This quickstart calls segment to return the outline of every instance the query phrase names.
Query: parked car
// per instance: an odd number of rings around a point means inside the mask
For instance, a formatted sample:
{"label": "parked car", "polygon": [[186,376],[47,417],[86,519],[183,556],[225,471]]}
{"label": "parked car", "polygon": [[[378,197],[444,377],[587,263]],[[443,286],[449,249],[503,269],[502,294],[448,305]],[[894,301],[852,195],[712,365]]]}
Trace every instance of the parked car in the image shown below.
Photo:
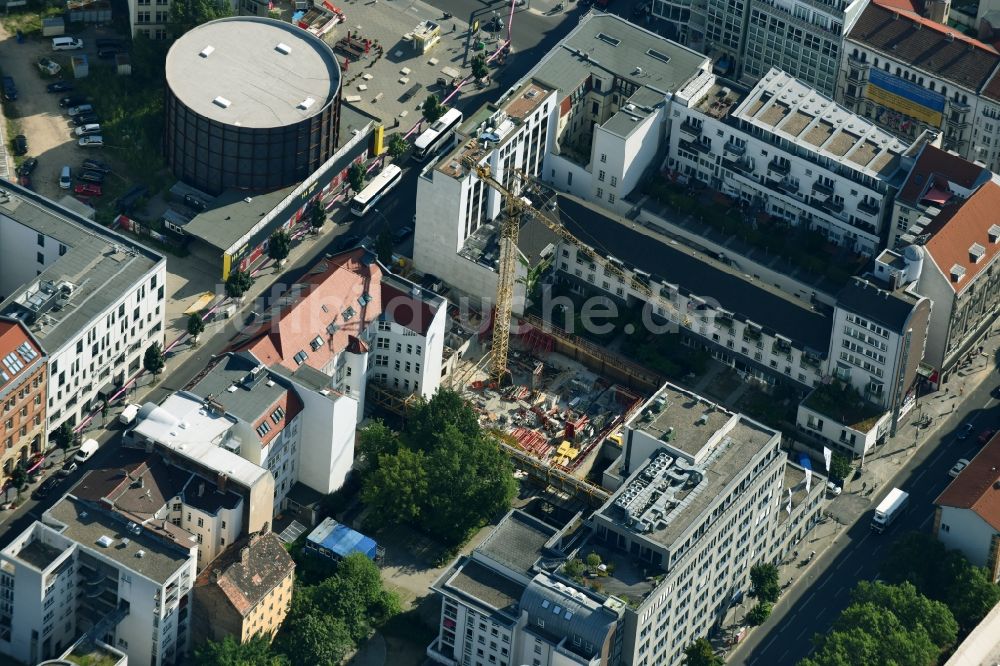
{"label": "parked car", "polygon": [[401,242],[413,234],[413,227],[405,226],[394,231],[392,235],[393,241],[397,243]]}
{"label": "parked car", "polygon": [[61,170],[59,180],[59,187],[62,189],[70,189],[72,185],[71,168],[68,166],[64,166]]}
{"label": "parked car", "polygon": [[58,63],[48,58],[42,57],[37,62],[38,68],[43,74],[47,74],[51,76],[54,76],[60,73],[61,67]]}
{"label": "parked car", "polygon": [[111,172],[110,166],[103,162],[93,159],[87,159],[82,162],[81,167],[87,170],[94,171],[106,174]]}
{"label": "parked car", "polygon": [[82,95],[69,95],[60,99],[59,104],[60,107],[73,107],[84,103],[87,101],[87,97]]}
{"label": "parked car", "polygon": [[981,445],[985,445],[996,433],[996,429],[984,429],[978,436],[978,441]]}
{"label": "parked car", "polygon": [[97,54],[98,58],[103,59],[109,59],[113,58],[118,54],[122,52],[121,48],[115,47],[107,47],[98,50]]}
{"label": "parked car", "polygon": [[71,120],[75,126],[80,126],[88,124],[96,123],[100,121],[98,114],[94,113],[86,113],[75,117]]}
{"label": "parked car", "polygon": [[99,443],[93,439],[87,439],[82,444],[76,455],[74,456],[74,460],[79,463],[85,462],[99,449]]}
{"label": "parked car", "polygon": [[46,88],[48,93],[67,92],[72,91],[74,88],[73,84],[67,81],[57,81],[47,85]]}
{"label": "parked car", "polygon": [[116,201],[116,209],[119,213],[126,214],[130,213],[138,202],[140,198],[147,195],[149,191],[147,187],[137,183]]}
{"label": "parked car", "polygon": [[79,181],[102,184],[104,179],[104,174],[101,172],[90,170],[84,170],[76,177]]}
{"label": "parked car", "polygon": [[99,134],[101,130],[100,124],[94,123],[90,123],[76,127],[74,131],[74,134],[79,137],[94,134]]}
{"label": "parked car", "polygon": [[355,234],[347,234],[336,239],[333,244],[333,250],[337,252],[344,251],[356,247],[361,241],[361,237]]}
{"label": "parked car", "polygon": [[74,193],[78,195],[91,196],[102,196],[102,188],[100,184],[92,183],[79,183],[74,188]]}
{"label": "parked car", "polygon": [[126,42],[120,38],[97,38],[95,42],[97,49],[110,48],[122,48]]}
{"label": "parked car", "polygon": [[949,471],[949,477],[956,478],[969,464],[969,460],[965,459],[959,459],[953,467]]}
{"label": "parked car", "polygon": [[25,155],[28,151],[28,144],[26,136],[22,134],[20,134],[14,137],[13,143],[15,155]]}
{"label": "parked car", "polygon": [[52,38],[52,47],[54,51],[69,50],[78,50],[84,48],[84,43],[82,39],[66,36],[60,36]]}
{"label": "parked car", "polygon": [[31,157],[33,158],[28,158],[18,167],[17,171],[18,175],[25,176],[30,176],[37,167],[38,163],[38,159]]}
{"label": "parked car", "polygon": [[94,107],[90,104],[81,104],[69,108],[67,114],[72,117],[94,112]]}
{"label": "parked car", "polygon": [[78,465],[75,461],[71,461],[66,464],[57,472],[58,476],[63,477],[67,477],[78,469]]}
{"label": "parked car", "polygon": [[842,487],[831,481],[827,483],[827,493],[832,497],[836,497],[840,495],[842,491]]}
{"label": "parked car", "polygon": [[958,440],[964,440],[968,438],[973,433],[974,427],[972,423],[965,423],[961,428],[957,436]]}
{"label": "parked car", "polygon": [[57,477],[51,477],[40,485],[33,494],[34,498],[41,499],[45,497],[61,483]]}
{"label": "parked car", "polygon": [[82,147],[103,147],[103,137],[99,135],[82,136],[78,141],[78,145]]}
{"label": "parked car", "polygon": [[3,76],[2,82],[3,94],[3,99],[6,101],[13,101],[17,99],[18,93],[16,85],[13,78],[9,76]]}

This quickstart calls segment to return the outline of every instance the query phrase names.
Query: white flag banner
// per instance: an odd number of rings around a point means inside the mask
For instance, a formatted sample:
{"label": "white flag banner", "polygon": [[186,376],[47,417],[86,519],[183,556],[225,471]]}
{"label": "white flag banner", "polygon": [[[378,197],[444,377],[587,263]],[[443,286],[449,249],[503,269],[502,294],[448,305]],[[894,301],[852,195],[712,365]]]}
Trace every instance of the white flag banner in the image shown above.
{"label": "white flag banner", "polygon": [[811,488],[811,484],[812,470],[810,469],[805,469],[805,478],[806,490],[807,494],[809,493]]}
{"label": "white flag banner", "polygon": [[832,450],[827,447],[824,447],[823,452],[826,468],[827,474],[829,474],[830,470],[832,455]]}
{"label": "white flag banner", "polygon": [[790,515],[792,511],[792,491],[790,488],[788,491],[788,502],[786,508],[787,513]]}

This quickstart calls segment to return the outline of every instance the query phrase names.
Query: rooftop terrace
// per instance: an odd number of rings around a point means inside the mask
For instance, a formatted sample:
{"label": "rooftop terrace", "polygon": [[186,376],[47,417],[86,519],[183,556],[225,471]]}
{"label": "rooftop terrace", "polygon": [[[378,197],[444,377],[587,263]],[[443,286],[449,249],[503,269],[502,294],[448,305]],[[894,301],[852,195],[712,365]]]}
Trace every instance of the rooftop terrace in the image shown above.
{"label": "rooftop terrace", "polygon": [[834,419],[838,422],[860,432],[866,432],[872,428],[883,414],[884,410],[867,401],[854,389],[848,385],[842,385],[838,383],[818,385],[806,398],[802,405],[818,413]]}

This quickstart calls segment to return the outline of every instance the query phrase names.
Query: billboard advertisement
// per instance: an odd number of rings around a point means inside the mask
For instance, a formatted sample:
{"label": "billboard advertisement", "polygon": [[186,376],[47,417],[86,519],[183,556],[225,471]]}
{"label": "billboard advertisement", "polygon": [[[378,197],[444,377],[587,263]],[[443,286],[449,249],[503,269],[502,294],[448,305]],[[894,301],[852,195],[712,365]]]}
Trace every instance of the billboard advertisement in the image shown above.
{"label": "billboard advertisement", "polygon": [[942,95],[873,67],[869,73],[869,80],[865,94],[868,99],[878,104],[935,127],[941,127],[946,98]]}

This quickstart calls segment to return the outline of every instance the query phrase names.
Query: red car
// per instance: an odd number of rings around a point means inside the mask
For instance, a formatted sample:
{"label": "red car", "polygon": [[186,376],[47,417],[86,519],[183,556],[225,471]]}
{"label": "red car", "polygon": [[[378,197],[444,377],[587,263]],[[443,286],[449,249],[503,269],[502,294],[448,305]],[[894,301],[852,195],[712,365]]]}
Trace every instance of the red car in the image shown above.
{"label": "red car", "polygon": [[986,429],[979,434],[978,438],[978,442],[984,445],[989,442],[996,432],[996,430],[992,429]]}
{"label": "red car", "polygon": [[74,188],[74,192],[79,195],[98,196],[102,196],[102,189],[101,185],[92,183],[79,183]]}

